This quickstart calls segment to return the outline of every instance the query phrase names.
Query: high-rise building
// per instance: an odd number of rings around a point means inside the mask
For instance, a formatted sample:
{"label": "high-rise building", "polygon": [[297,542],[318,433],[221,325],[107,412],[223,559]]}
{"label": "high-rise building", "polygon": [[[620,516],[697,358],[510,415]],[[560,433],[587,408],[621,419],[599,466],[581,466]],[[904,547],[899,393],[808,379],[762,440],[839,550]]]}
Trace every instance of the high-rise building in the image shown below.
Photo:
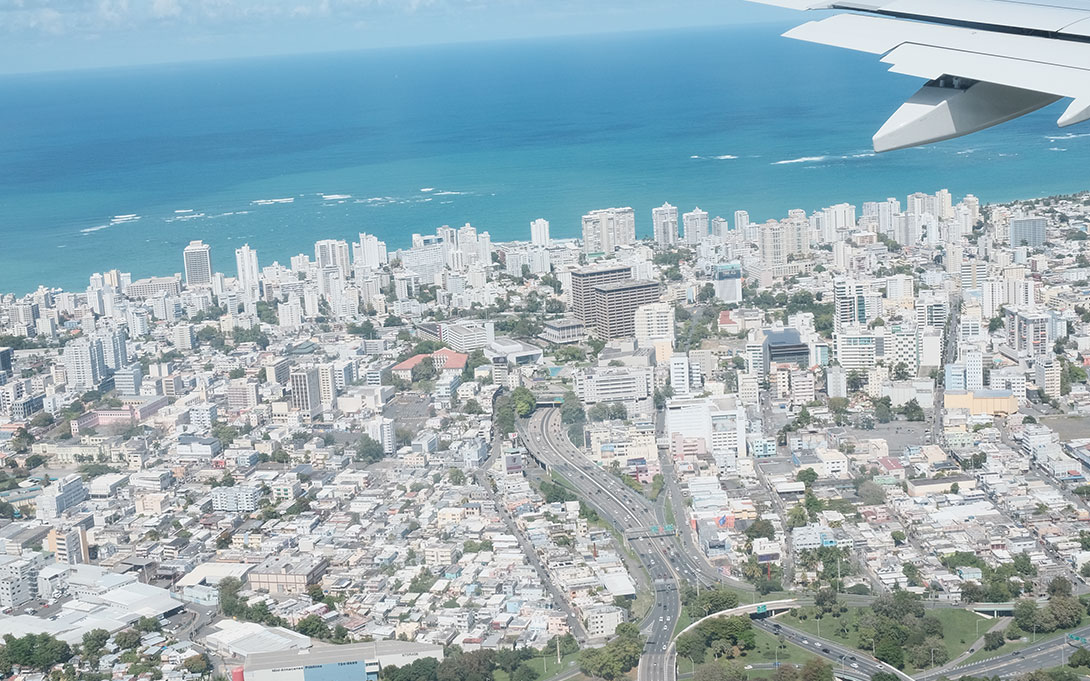
{"label": "high-rise building", "polygon": [[882,308],[880,294],[869,290],[866,285],[851,278],[837,278],[834,282],[834,328],[837,332],[847,325],[856,324],[866,325],[881,315]]}
{"label": "high-rise building", "polygon": [[[235,250],[238,285],[244,302],[256,302],[260,297],[260,270],[258,264],[257,252],[249,247],[247,243]],[[237,310],[229,310],[231,314]]]}
{"label": "high-rise building", "polygon": [[349,249],[347,242],[343,240],[336,240],[328,239],[315,242],[315,261],[319,270],[333,267],[339,270],[343,279],[347,279],[350,270]]}
{"label": "high-rise building", "polygon": [[652,209],[653,235],[654,242],[659,246],[668,247],[677,243],[678,237],[678,209],[667,202],[662,206]]}
{"label": "high-rise building", "polygon": [[356,255],[356,264],[369,269],[378,269],[387,263],[388,259],[386,244],[373,235],[362,233],[359,236],[359,249]]}
{"label": "high-rise building", "polygon": [[638,307],[635,311],[634,322],[634,334],[641,345],[650,345],[657,341],[673,341],[675,337],[675,313],[674,308],[671,304],[664,302],[655,302]]}
{"label": "high-rise building", "polygon": [[788,219],[781,221],[770,220],[759,227],[759,244],[762,264],[766,267],[772,267],[785,264],[789,255],[800,255],[810,252],[809,223],[799,219]]}
{"label": "high-rise building", "polygon": [[636,242],[634,212],[631,207],[603,209],[592,211],[582,217],[583,237],[583,247],[585,253],[612,253],[617,247],[630,245]]}
{"label": "high-rise building", "polygon": [[594,287],[601,284],[632,279],[632,268],[627,265],[621,265],[614,263],[607,264],[587,266],[571,272],[570,303],[570,309],[573,315],[589,327],[589,308],[592,298]]}
{"label": "high-rise building", "polygon": [[734,212],[734,230],[739,231],[744,233],[750,223],[750,217],[748,212],[744,210],[739,210]]}
{"label": "high-rise building", "polygon": [[708,236],[709,226],[709,217],[707,212],[703,211],[697,207],[694,210],[683,215],[683,225],[684,243],[691,245],[695,245]]}
{"label": "high-rise building", "polygon": [[196,333],[193,324],[177,324],[173,330],[173,342],[177,349],[184,351],[192,350],[197,345]]}
{"label": "high-rise building", "polygon": [[297,410],[306,418],[311,419],[322,413],[322,406],[319,375],[316,367],[298,367],[290,373],[291,399],[291,408]]}
{"label": "high-rise building", "polygon": [[530,222],[531,236],[531,243],[536,246],[548,246],[550,243],[550,226],[548,221],[540,218]]}
{"label": "high-rise building", "polygon": [[1011,218],[1010,225],[1010,243],[1011,247],[1025,246],[1032,248],[1039,248],[1045,241],[1046,237],[1047,219],[1039,217]]}
{"label": "high-rise building", "polygon": [[635,310],[642,305],[657,301],[660,295],[660,287],[657,281],[629,279],[596,285],[592,290],[589,319],[585,323],[591,328],[599,339],[629,338],[635,335]]}
{"label": "high-rise building", "polygon": [[103,348],[101,339],[95,338],[82,338],[66,343],[63,354],[63,359],[68,385],[74,389],[83,391],[92,390],[97,390],[106,376],[107,369],[105,364]]}
{"label": "high-rise building", "polygon": [[983,357],[981,352],[976,350],[971,350],[964,353],[963,359],[965,367],[965,389],[971,391],[977,391],[982,390],[984,386],[983,375]]}
{"label": "high-rise building", "polygon": [[199,240],[194,240],[183,250],[183,260],[186,285],[191,286],[207,286],[211,284],[213,272],[210,257],[210,246]]}
{"label": "high-rise building", "polygon": [[0,373],[5,373],[9,374],[13,373],[14,352],[12,348],[8,347],[0,347]]}
{"label": "high-rise building", "polygon": [[1043,391],[1047,397],[1055,399],[1061,397],[1061,373],[1062,369],[1059,362],[1049,358],[1035,363],[1035,372],[1036,382],[1038,389]]}

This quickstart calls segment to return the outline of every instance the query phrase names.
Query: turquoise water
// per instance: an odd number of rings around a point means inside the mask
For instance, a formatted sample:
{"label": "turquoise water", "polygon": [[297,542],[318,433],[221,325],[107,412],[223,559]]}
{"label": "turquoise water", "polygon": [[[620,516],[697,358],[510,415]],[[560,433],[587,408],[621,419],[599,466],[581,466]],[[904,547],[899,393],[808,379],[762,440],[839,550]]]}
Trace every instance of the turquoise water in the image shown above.
{"label": "turquoise water", "polygon": [[[745,208],[756,221],[843,201],[857,202],[944,188],[993,200],[1072,192],[1089,187],[1086,125],[1069,134],[1056,128],[1057,107],[978,135],[918,150],[873,156],[868,138],[920,82],[888,73],[873,57],[781,39],[782,25],[742,28],[634,34],[10,77],[0,83],[0,290],[22,293],[43,284],[83,289],[90,273],[116,267],[137,277],[181,271],[181,249],[193,238],[212,244],[214,266],[233,275],[233,249],[245,241],[257,248],[262,265],[312,250],[317,238],[355,238],[360,230],[379,234],[392,249],[407,244],[410,233],[470,222],[497,240],[527,238],[529,220],[550,219],[554,236],[576,236],[581,214],[597,207],[632,205],[640,234],[650,233],[650,209],[664,201],[729,217]],[[111,223],[112,217],[131,214],[138,218]]]}

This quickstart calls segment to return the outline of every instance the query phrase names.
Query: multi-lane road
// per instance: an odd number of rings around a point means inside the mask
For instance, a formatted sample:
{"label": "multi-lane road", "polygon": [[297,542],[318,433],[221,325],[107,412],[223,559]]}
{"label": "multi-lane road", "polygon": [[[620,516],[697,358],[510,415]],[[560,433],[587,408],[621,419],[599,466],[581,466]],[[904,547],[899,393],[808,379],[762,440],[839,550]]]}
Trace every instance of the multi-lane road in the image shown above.
{"label": "multi-lane road", "polygon": [[[567,439],[558,410],[540,410],[523,427],[523,443],[538,458],[546,463],[551,471],[565,480],[580,497],[620,532],[663,524],[664,518],[662,509],[586,459]],[[699,564],[681,552],[671,537],[632,538],[627,542],[646,572],[654,595],[653,605],[641,623],[641,632],[647,638],[639,669],[639,681],[674,681],[674,665],[668,654],[669,643],[681,609],[678,586],[682,579],[694,581],[701,578]]]}
{"label": "multi-lane road", "polygon": [[[665,490],[657,503],[627,487],[615,476],[593,464],[568,439],[558,410],[542,409],[520,425],[522,444],[554,474],[560,477],[588,504],[619,532],[666,524],[665,504],[671,504],[679,526],[678,537],[664,536],[629,538],[627,543],[646,573],[648,586],[654,593],[654,604],[639,625],[646,641],[638,672],[638,681],[676,681],[676,662],[671,642],[681,608],[679,586],[684,582],[707,585],[729,580],[702,559],[693,538],[684,528],[684,509],[668,461],[664,463]],[[1009,676],[1050,666],[1070,650],[1064,635],[1042,640],[1020,651],[951,669],[922,672],[915,677],[917,681],[935,681],[943,676]],[[870,655],[769,619],[756,619],[755,625],[834,663],[841,677],[852,678],[882,671],[896,674],[907,681],[911,678],[876,660]],[[1090,626],[1073,633],[1090,638]],[[853,597],[861,602],[872,599],[867,597]],[[809,600],[799,598],[799,605]]]}

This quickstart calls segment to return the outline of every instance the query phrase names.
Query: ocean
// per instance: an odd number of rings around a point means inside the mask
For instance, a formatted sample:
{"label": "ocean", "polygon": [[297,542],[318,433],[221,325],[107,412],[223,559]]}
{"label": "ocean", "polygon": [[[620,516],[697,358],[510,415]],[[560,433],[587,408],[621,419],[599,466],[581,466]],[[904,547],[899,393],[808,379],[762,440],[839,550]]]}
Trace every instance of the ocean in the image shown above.
{"label": "ocean", "polygon": [[554,237],[578,236],[581,215],[594,208],[633,206],[639,235],[651,232],[650,209],[667,201],[686,211],[696,206],[729,219],[741,208],[758,221],[846,201],[857,203],[943,188],[991,202],[1090,189],[1090,127],[1057,130],[1058,106],[986,132],[934,146],[874,156],[869,137],[921,82],[888,73],[875,57],[781,39],[782,26],[759,26],[594,36],[0,77],[0,288],[0,292],[28,293],[40,284],[82,290],[90,273],[116,268],[140,277],[181,271],[183,246],[195,238],[211,244],[214,267],[233,276],[233,249],[246,242],[257,249],[262,265],[312,251],[315,239],[355,239],[361,230],[381,236],[391,250],[408,245],[410,234],[469,222],[497,241],[528,238],[531,219],[549,219]]}

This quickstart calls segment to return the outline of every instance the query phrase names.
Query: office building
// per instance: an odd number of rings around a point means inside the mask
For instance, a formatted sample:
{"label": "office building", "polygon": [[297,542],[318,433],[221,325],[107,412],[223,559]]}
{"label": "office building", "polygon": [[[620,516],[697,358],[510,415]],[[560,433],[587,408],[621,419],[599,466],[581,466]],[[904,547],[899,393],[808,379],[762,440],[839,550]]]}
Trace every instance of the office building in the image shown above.
{"label": "office building", "polygon": [[347,279],[350,270],[349,249],[347,241],[327,239],[315,242],[315,262],[318,270],[323,270],[327,268],[336,268],[340,273],[343,280]]}
{"label": "office building", "polygon": [[623,280],[598,285],[593,288],[591,296],[590,315],[586,322],[598,338],[603,340],[633,337],[635,333],[635,310],[642,305],[658,301],[660,294],[660,286],[657,281],[643,280]]}
{"label": "office building", "polygon": [[183,261],[186,285],[193,287],[206,286],[211,285],[213,272],[210,257],[210,246],[199,240],[194,240],[183,250]]}
{"label": "office building", "polygon": [[318,370],[314,367],[301,367],[292,371],[290,375],[291,395],[291,408],[298,411],[305,419],[312,419],[322,413],[322,405]]}
{"label": "office building", "polygon": [[1007,344],[1018,353],[1033,356],[1052,355],[1055,338],[1053,331],[1052,317],[1048,312],[1031,308],[1027,309],[1015,307],[1009,307],[1004,309],[1007,337]]}
{"label": "office building", "polygon": [[635,231],[634,212],[631,207],[613,208],[592,211],[582,218],[583,247],[585,253],[612,253],[617,247],[630,245],[636,242]]}
{"label": "office building", "polygon": [[570,301],[569,308],[574,317],[588,326],[589,311],[595,286],[618,281],[631,280],[632,276],[632,268],[627,265],[610,263],[584,267],[571,272]]}
{"label": "office building", "polygon": [[1061,395],[1061,376],[1062,368],[1059,362],[1049,358],[1037,362],[1035,366],[1035,374],[1036,384],[1039,390],[1043,391],[1046,396],[1051,399],[1058,399]]}
{"label": "office building", "polygon": [[1039,248],[1046,240],[1047,219],[1039,217],[1024,217],[1010,219],[1010,245],[1014,247],[1025,246],[1031,248]]}

